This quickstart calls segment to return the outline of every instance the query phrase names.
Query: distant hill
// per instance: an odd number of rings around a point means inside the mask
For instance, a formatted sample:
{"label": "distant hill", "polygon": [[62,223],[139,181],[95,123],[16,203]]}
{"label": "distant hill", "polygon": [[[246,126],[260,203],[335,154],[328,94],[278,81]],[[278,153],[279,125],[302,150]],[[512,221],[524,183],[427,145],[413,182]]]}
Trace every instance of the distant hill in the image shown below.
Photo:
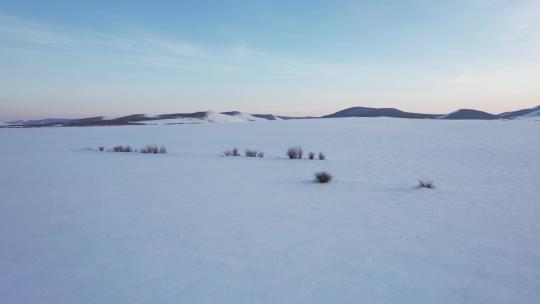
{"label": "distant hill", "polygon": [[461,109],[444,115],[438,114],[427,114],[407,112],[392,108],[351,107],[332,114],[319,117],[299,117],[279,116],[271,114],[251,114],[238,111],[219,112],[209,111],[202,111],[190,113],[180,113],[153,115],[139,114],[112,117],[106,116],[100,116],[77,119],[70,119],[56,118],[37,120],[22,120],[0,123],[0,128],[13,127],[49,127],[104,126],[164,124],[187,124],[264,121],[271,121],[301,119],[328,118],[357,117],[383,117],[413,119],[471,120],[521,119],[540,120],[540,105],[536,107],[503,113],[496,115],[472,109]]}
{"label": "distant hill", "polygon": [[61,124],[71,120],[70,119],[54,118],[47,118],[49,119],[33,120],[19,120],[15,121],[5,122],[6,125],[18,125],[37,126],[48,125]]}
{"label": "distant hill", "polygon": [[527,117],[534,116],[534,112],[539,113],[538,111],[540,111],[540,106],[535,106],[537,107],[525,109],[509,112],[502,113],[498,115],[499,118],[508,119],[513,119],[515,118],[527,116]]}
{"label": "distant hill", "polygon": [[269,120],[280,120],[283,119],[279,117],[272,114],[252,114],[253,116],[264,119]]}
{"label": "distant hill", "polygon": [[352,117],[386,117],[401,118],[422,119],[435,118],[441,115],[433,114],[425,114],[405,112],[394,108],[380,108],[358,107],[350,107],[352,108],[345,109],[329,115],[323,116],[323,118],[329,118]]}
{"label": "distant hill", "polygon": [[517,119],[536,119],[536,120],[540,119],[540,108],[536,110],[528,113],[522,116],[517,117]]}
{"label": "distant hill", "polygon": [[455,120],[489,120],[498,119],[498,116],[486,112],[470,109],[461,109],[454,112],[438,117],[438,119]]}

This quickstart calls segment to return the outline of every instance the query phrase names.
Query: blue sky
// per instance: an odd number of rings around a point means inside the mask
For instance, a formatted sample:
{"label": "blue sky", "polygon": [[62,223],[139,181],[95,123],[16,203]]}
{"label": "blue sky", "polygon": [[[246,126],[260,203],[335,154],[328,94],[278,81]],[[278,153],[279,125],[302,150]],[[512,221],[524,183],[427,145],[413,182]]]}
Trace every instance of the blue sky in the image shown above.
{"label": "blue sky", "polygon": [[0,119],[59,117],[76,117],[141,113],[152,114],[195,111],[212,109],[217,111],[238,110],[254,113],[271,113],[289,115],[322,115],[352,106],[395,107],[410,111],[445,113],[461,108],[475,108],[496,113],[540,104],[540,1],[459,0],[455,1],[233,1],[51,1],[0,0]]}

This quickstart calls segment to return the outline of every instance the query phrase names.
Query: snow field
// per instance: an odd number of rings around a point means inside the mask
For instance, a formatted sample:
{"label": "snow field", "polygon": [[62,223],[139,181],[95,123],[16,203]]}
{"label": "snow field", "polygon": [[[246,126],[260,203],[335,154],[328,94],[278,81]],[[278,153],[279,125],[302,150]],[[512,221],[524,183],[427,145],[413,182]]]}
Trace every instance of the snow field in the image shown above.
{"label": "snow field", "polygon": [[[249,123],[72,128],[0,129],[0,186],[0,298],[3,303],[411,303],[535,303],[540,301],[540,162],[539,124],[534,121],[452,121],[348,118]],[[126,145],[137,147],[148,144],[165,145],[170,154],[106,153],[80,149]],[[286,159],[286,148],[300,145],[306,152],[324,150],[327,161]],[[233,146],[264,150],[266,158],[224,157],[220,153]],[[329,185],[313,184],[313,173],[324,170],[336,177]],[[413,189],[419,178],[434,180],[436,190]]]}

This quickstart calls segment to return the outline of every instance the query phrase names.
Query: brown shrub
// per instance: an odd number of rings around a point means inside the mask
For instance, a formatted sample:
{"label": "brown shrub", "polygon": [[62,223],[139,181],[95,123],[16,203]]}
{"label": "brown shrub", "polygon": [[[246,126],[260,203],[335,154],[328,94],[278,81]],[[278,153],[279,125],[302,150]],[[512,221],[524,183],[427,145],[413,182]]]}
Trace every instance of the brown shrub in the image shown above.
{"label": "brown shrub", "polygon": [[287,156],[291,159],[302,159],[303,153],[303,151],[301,147],[290,147],[287,151]]}
{"label": "brown shrub", "polygon": [[240,154],[239,149],[235,147],[231,150],[227,150],[223,152],[224,156],[240,156]]}
{"label": "brown shrub", "polygon": [[424,188],[431,189],[435,189],[435,186],[433,182],[428,180],[424,181],[419,179],[418,184],[416,187],[417,189]]}
{"label": "brown shrub", "polygon": [[327,183],[331,181],[332,180],[332,176],[327,172],[322,171],[324,172],[319,172],[315,173],[315,182],[320,183]]}
{"label": "brown shrub", "polygon": [[133,152],[133,149],[129,146],[114,146],[112,149],[113,152]]}
{"label": "brown shrub", "polygon": [[257,155],[257,150],[252,150],[249,149],[245,150],[245,156],[248,157],[256,157]]}

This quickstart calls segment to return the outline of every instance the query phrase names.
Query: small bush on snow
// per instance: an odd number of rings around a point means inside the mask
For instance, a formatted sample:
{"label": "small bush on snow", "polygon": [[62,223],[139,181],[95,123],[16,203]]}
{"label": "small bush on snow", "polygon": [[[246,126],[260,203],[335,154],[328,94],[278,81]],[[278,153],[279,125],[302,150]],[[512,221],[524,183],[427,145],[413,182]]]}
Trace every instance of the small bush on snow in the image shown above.
{"label": "small bush on snow", "polygon": [[257,157],[263,158],[265,154],[264,153],[263,151],[259,151],[257,154]]}
{"label": "small bush on snow", "polygon": [[240,156],[240,154],[239,149],[235,147],[231,150],[227,150],[222,153],[226,156]]}
{"label": "small bush on snow", "polygon": [[150,154],[157,154],[159,149],[157,146],[147,145],[148,146],[141,147],[139,151],[141,152],[139,153]]}
{"label": "small bush on snow", "polygon": [[332,180],[332,176],[327,172],[324,171],[320,172],[315,173],[315,181],[318,183],[327,183],[331,181]]}
{"label": "small bush on snow", "polygon": [[308,158],[311,160],[313,160],[315,156],[315,153],[313,152],[309,152],[308,154]]}
{"label": "small bush on snow", "polygon": [[112,150],[114,152],[133,152],[133,149],[129,146],[114,146]]}
{"label": "small bush on snow", "polygon": [[416,188],[418,189],[423,188],[431,189],[435,189],[435,186],[433,182],[428,180],[424,181],[423,180],[419,180],[418,184]]}
{"label": "small bush on snow", "polygon": [[245,150],[245,156],[248,157],[256,157],[257,155],[257,150],[254,150],[249,149]]}
{"label": "small bush on snow", "polygon": [[101,146],[97,149],[100,151],[104,151],[106,149],[102,146]]}
{"label": "small bush on snow", "polygon": [[140,153],[147,154],[166,154],[167,152],[167,151],[166,147],[163,146],[159,147],[155,145],[146,145],[148,146],[141,147],[139,150]]}
{"label": "small bush on snow", "polygon": [[290,159],[302,159],[303,153],[303,151],[301,147],[290,147],[287,151],[287,155],[289,158]]}
{"label": "small bush on snow", "polygon": [[325,160],[326,158],[325,154],[323,152],[319,152],[318,156],[319,160]]}

